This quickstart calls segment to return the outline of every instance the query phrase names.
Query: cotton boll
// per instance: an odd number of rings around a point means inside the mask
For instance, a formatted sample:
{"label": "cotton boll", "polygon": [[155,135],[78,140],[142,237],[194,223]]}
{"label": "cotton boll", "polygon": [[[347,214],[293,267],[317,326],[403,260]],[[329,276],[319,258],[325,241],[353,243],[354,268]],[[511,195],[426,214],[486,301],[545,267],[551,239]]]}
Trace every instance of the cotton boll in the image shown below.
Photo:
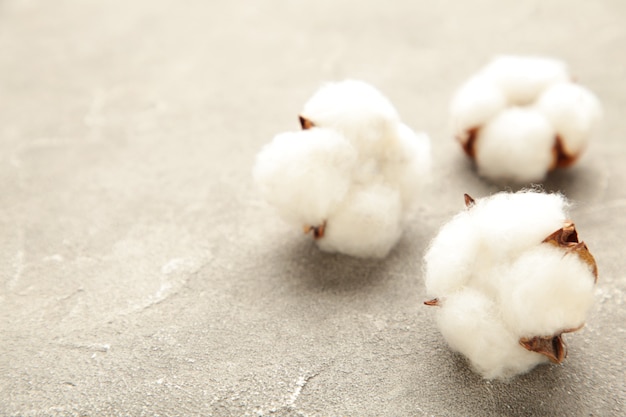
{"label": "cotton boll", "polygon": [[469,80],[455,93],[450,106],[450,111],[454,134],[463,144],[469,139],[467,132],[484,124],[507,106],[507,100],[502,90],[496,84],[486,77],[476,76]]}
{"label": "cotton boll", "polygon": [[289,221],[302,227],[305,233],[311,232],[317,245],[323,250],[361,257],[384,257],[399,239],[408,216],[408,210],[421,195],[430,175],[430,143],[427,135],[415,133],[400,121],[398,114],[389,101],[375,88],[361,81],[348,80],[323,86],[305,105],[300,117],[303,132],[281,134],[259,154],[253,174],[265,199],[276,207],[280,214]]}
{"label": "cotton boll", "polygon": [[398,240],[402,232],[401,221],[402,210],[400,197],[397,191],[381,184],[355,187],[340,206],[330,215],[323,239],[317,240],[317,244],[322,250],[330,252],[339,252],[357,257],[369,257],[380,258],[385,257]]}
{"label": "cotton boll", "polygon": [[495,58],[462,86],[452,99],[450,113],[454,134],[468,156],[475,160],[479,174],[495,182],[524,184],[542,181],[550,170],[569,166],[575,162],[597,125],[601,115],[600,103],[588,90],[572,82],[565,63],[555,59],[539,57],[501,56]]}
{"label": "cotton boll", "polygon": [[539,111],[544,114],[554,127],[562,142],[563,149],[568,156],[575,157],[581,152],[587,143],[589,138],[597,127],[602,115],[601,105],[596,97],[587,89],[579,85],[571,83],[559,83],[552,86],[542,94],[536,105]]}
{"label": "cotton boll", "polygon": [[500,294],[503,316],[516,333],[523,336],[550,335],[569,329],[574,329],[584,324],[586,316],[593,302],[594,276],[588,265],[573,253],[564,254],[562,250],[547,243],[544,243],[525,253],[505,271],[500,271],[502,281]]}
{"label": "cotton boll", "polygon": [[542,180],[554,162],[553,151],[555,136],[553,128],[543,115],[528,109],[513,107],[501,112],[480,130],[475,145],[475,156],[480,174],[493,180],[502,180],[523,183]]}
{"label": "cotton boll", "polygon": [[498,313],[498,306],[490,299],[476,290],[470,289],[451,295],[441,302],[441,307],[438,313],[437,321],[443,336],[452,349],[462,354],[468,358],[473,368],[485,378],[490,379],[507,379],[517,374],[524,373],[539,364],[549,362],[546,357],[526,350],[519,345],[517,336],[504,326],[502,322],[497,319]]}
{"label": "cotton boll", "polygon": [[308,130],[280,134],[258,154],[253,172],[253,176],[264,198],[275,207],[283,218],[298,225],[320,225],[325,221],[331,211],[335,209],[343,199],[351,186],[351,176],[356,164],[357,156],[356,150],[340,134],[328,129],[315,128]]}
{"label": "cotton boll", "polygon": [[430,299],[425,304],[439,307],[438,321],[441,331],[451,348],[467,356],[474,368],[486,378],[505,379],[517,373],[525,372],[537,364],[549,361],[560,363],[567,353],[560,334],[576,330],[583,324],[593,301],[593,288],[597,275],[597,266],[586,245],[579,241],[574,224],[567,220],[566,210],[568,205],[563,196],[532,191],[515,193],[499,193],[493,196],[476,200],[466,197],[467,208],[442,227],[424,256],[426,293]]}
{"label": "cotton boll", "polygon": [[382,152],[389,146],[393,146],[396,139],[394,134],[396,126],[400,121],[397,111],[386,97],[372,86],[364,82],[355,80],[348,80],[340,82],[327,84],[321,87],[305,104],[300,116],[309,121],[315,126],[332,128],[340,132],[364,154],[370,155]]}
{"label": "cotton boll", "polygon": [[502,90],[511,105],[526,105],[533,101],[549,86],[554,83],[568,81],[570,77],[564,63],[555,59],[540,57],[526,57],[505,55],[494,58],[482,72],[482,75],[491,80]]}

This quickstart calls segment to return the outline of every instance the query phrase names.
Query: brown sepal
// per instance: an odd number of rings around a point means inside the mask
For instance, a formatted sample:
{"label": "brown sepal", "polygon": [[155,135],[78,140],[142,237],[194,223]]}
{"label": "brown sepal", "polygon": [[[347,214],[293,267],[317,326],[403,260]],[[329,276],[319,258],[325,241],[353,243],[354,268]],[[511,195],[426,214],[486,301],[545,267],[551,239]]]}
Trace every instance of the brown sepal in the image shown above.
{"label": "brown sepal", "polygon": [[551,362],[559,364],[567,357],[567,347],[560,334],[555,336],[538,336],[530,338],[520,338],[519,342],[521,346],[530,351],[541,354],[549,358]]}
{"label": "brown sepal", "polygon": [[299,115],[299,121],[302,129],[305,130],[309,129],[315,126],[313,122],[306,118],[301,115]]}
{"label": "brown sepal", "polygon": [[424,301],[424,304],[428,306],[438,306],[440,305],[438,297],[430,300]]}
{"label": "brown sepal", "polygon": [[456,138],[461,144],[465,152],[470,158],[475,159],[475,144],[478,134],[480,127],[473,127],[475,128],[468,129],[462,134],[457,135]]}
{"label": "brown sepal", "polygon": [[568,220],[564,224],[564,226],[551,234],[543,240],[543,243],[548,243],[558,247],[563,248],[569,253],[574,253],[584,262],[590,267],[594,276],[594,283],[597,282],[598,276],[598,269],[595,259],[584,242],[580,242],[578,236],[574,223]]}
{"label": "brown sepal", "polygon": [[319,226],[313,226],[307,225],[303,226],[303,230],[305,234],[307,234],[312,231],[314,239],[316,240],[321,238],[324,237],[324,234],[326,226],[326,221],[325,221]]}
{"label": "brown sepal", "polygon": [[464,199],[466,207],[466,208],[470,209],[471,207],[475,205],[475,199],[472,198],[469,194],[465,193],[464,195]]}
{"label": "brown sepal", "polygon": [[550,168],[550,170],[557,168],[564,168],[569,166],[573,164],[577,159],[579,155],[571,155],[567,153],[564,147],[562,138],[558,135],[556,135],[555,141],[552,152],[553,154],[553,162]]}

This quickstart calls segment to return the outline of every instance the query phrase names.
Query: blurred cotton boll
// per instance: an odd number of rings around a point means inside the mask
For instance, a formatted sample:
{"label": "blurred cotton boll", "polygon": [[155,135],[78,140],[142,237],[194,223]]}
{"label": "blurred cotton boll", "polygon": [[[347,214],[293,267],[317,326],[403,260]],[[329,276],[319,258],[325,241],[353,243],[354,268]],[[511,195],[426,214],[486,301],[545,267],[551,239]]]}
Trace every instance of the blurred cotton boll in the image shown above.
{"label": "blurred cotton boll", "polygon": [[500,193],[490,197],[471,202],[468,207],[445,225],[433,240],[425,256],[425,284],[430,301],[425,304],[437,306],[437,322],[442,334],[452,349],[459,352],[468,358],[473,368],[485,378],[507,379],[528,371],[538,364],[549,362],[561,363],[568,351],[561,335],[581,329],[592,304],[597,271],[595,261],[584,243],[579,241],[574,225],[567,218],[567,203],[561,195],[526,191],[517,193]]}
{"label": "blurred cotton boll", "polygon": [[548,172],[556,168],[564,168],[574,163],[583,151],[598,126],[602,113],[600,102],[589,90],[573,82],[565,63],[552,58],[513,56],[500,56],[495,58],[481,70],[460,87],[452,99],[450,107],[451,121],[454,133],[468,155],[475,160],[480,175],[497,182],[524,184],[542,181]]}
{"label": "blurred cotton boll", "polygon": [[359,81],[350,80],[323,85],[305,104],[300,116],[303,131],[278,134],[258,155],[252,174],[264,199],[276,208],[279,215],[292,224],[302,227],[306,233],[312,233],[316,243],[322,250],[347,254],[352,256],[382,258],[388,254],[402,234],[409,211],[422,196],[424,187],[430,180],[430,140],[426,134],[417,134],[401,121],[396,110],[386,97],[369,84]]}

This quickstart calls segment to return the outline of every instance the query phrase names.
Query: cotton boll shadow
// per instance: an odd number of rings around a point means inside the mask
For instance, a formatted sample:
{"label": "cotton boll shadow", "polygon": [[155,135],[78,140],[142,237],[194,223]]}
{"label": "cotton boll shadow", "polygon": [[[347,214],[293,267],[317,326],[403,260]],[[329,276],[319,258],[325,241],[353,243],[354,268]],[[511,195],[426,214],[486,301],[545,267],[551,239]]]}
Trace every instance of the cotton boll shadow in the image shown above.
{"label": "cotton boll shadow", "polygon": [[[440,348],[429,362],[424,374],[437,376],[434,381],[417,380],[422,375],[416,375],[416,384],[433,391],[429,396],[436,397],[440,406],[452,415],[466,415],[473,410],[481,410],[487,415],[527,416],[536,415],[579,415],[583,405],[581,402],[584,397],[584,386],[577,383],[575,377],[579,370],[567,366],[567,362],[563,365],[554,365],[548,364],[537,366],[525,374],[516,376],[507,381],[495,380],[486,380],[472,369],[468,360],[460,354],[451,351],[442,339],[443,352]],[[460,394],[441,396],[441,392],[451,392]],[[459,401],[459,395],[464,400]]]}
{"label": "cotton boll shadow", "polygon": [[566,363],[562,365],[545,364],[536,367],[527,373],[516,377],[507,382],[490,381],[494,395],[500,400],[496,402],[498,408],[497,413],[516,415],[510,412],[515,409],[518,415],[577,415],[586,408],[582,402],[585,397],[584,386],[576,383],[577,370]]}
{"label": "cotton boll shadow", "polygon": [[401,287],[414,294],[415,302],[421,303],[419,292],[414,286],[421,282],[421,271],[422,255],[430,239],[430,230],[417,224],[408,226],[399,241],[383,259],[367,258],[359,258],[337,253],[330,253],[320,250],[312,239],[306,236],[291,241],[272,256],[273,265],[280,265],[282,272],[274,277],[276,284],[298,297],[317,297],[322,294],[330,301],[334,299],[349,299],[362,306],[390,302],[390,298]]}
{"label": "cotton boll shadow", "polygon": [[544,189],[549,192],[560,192],[567,196],[571,201],[594,201],[599,200],[606,189],[608,180],[608,173],[599,168],[583,164],[578,164],[571,167],[558,169],[550,173],[543,185]]}
{"label": "cotton boll shadow", "polygon": [[294,243],[284,250],[281,257],[285,259],[283,265],[289,265],[289,274],[283,274],[285,278],[291,280],[291,284],[308,291],[332,293],[338,295],[359,292],[369,289],[378,284],[385,276],[386,264],[389,258],[381,259],[363,259],[337,253],[329,253],[321,251],[314,242],[305,239]]}

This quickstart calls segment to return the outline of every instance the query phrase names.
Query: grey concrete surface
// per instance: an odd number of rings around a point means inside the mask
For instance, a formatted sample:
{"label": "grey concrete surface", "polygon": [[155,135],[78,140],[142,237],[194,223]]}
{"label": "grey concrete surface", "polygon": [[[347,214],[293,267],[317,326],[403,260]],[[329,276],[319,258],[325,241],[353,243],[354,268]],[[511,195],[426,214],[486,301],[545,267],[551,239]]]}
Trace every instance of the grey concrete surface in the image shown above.
{"label": "grey concrete surface", "polygon": [[[320,1],[0,0],[0,415],[5,416],[614,416],[626,414],[624,237],[626,233],[626,3],[620,0],[498,1]],[[553,174],[544,187],[562,191],[575,202],[571,215],[598,261],[600,274],[595,305],[584,330],[567,336],[571,354],[562,366],[542,366],[508,383],[484,381],[469,369],[464,359],[450,352],[434,325],[432,311],[423,306],[422,254],[441,224],[462,207],[464,191],[480,198],[499,189],[477,177],[448,131],[446,107],[455,87],[497,53],[545,54],[566,60],[579,81],[599,95],[607,112],[600,134],[574,169]],[[321,82],[350,77],[372,82],[393,101],[407,125],[432,135],[436,183],[417,210],[402,240],[385,261],[368,261],[320,253],[306,237],[284,225],[255,193],[249,176],[256,152],[277,133],[298,128],[297,112]]]}

